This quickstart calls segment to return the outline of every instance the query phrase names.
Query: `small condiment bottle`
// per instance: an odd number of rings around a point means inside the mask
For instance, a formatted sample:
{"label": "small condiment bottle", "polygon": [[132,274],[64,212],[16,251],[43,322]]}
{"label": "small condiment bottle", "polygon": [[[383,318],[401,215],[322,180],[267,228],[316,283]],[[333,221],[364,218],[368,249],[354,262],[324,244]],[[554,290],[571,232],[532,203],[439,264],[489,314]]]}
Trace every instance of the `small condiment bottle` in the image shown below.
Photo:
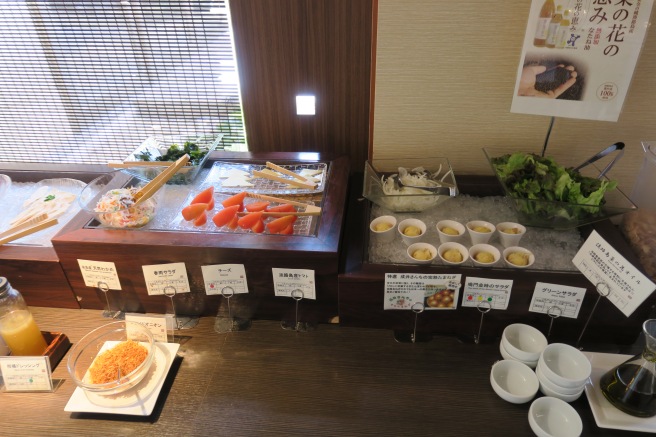
{"label": "small condiment bottle", "polygon": [[46,342],[23,298],[21,294],[13,288],[5,277],[0,277],[0,334],[11,351],[11,354],[15,356],[36,356],[43,355],[47,347]]}

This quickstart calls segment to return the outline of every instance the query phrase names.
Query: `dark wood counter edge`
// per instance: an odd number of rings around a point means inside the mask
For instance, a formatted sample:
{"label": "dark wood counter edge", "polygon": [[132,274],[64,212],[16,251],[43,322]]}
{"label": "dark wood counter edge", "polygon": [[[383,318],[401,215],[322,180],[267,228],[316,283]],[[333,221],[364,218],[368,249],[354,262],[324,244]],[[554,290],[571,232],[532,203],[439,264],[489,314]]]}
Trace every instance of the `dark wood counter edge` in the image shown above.
{"label": "dark wood counter edge", "polygon": [[[207,238],[208,232],[133,231],[83,228],[93,217],[82,211],[72,219],[52,240],[54,245],[74,242],[81,243],[119,245],[123,244],[184,246],[191,247],[217,247],[226,246],[243,249],[254,248],[274,251],[280,249],[304,252],[320,251],[337,253],[339,249],[339,236],[341,231],[344,207],[340,199],[346,199],[347,184],[349,171],[348,159],[345,155],[329,161],[318,154],[316,160],[300,159],[308,154],[298,153],[285,153],[261,154],[230,152],[212,152],[211,160],[243,162],[263,162],[267,160],[279,163],[306,162],[329,162],[328,178],[332,182],[327,184],[323,196],[323,210],[316,237],[219,233],[212,233],[220,236],[220,240]],[[208,161],[210,167],[214,161]],[[336,207],[326,208],[332,204]]]}

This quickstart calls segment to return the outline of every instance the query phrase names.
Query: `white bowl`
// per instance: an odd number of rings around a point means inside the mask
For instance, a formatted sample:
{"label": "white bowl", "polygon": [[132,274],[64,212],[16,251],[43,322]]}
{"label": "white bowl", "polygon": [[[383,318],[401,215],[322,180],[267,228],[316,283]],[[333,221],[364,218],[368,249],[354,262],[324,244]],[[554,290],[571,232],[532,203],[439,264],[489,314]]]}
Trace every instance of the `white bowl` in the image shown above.
{"label": "white bowl", "polygon": [[[526,228],[522,225],[518,223],[512,222],[503,222],[496,225],[496,229],[498,233],[501,244],[505,247],[518,246],[521,239],[526,232]],[[515,230],[518,232],[514,233],[505,232],[508,230]]]}
{"label": "white bowl", "polygon": [[[440,220],[436,225],[440,241],[442,243],[454,242],[459,241],[466,231],[465,226],[458,222],[453,220]],[[459,233],[457,235],[447,234],[442,231],[445,228],[450,228],[455,230]]]}
{"label": "white bowl", "polygon": [[[469,257],[469,253],[466,247],[459,243],[453,242],[442,243],[438,248],[438,254],[443,263],[449,265],[458,265],[462,264],[467,261]],[[462,261],[458,262],[454,261],[450,261],[444,258],[444,253],[450,249],[454,249],[458,251],[462,256]]]}
{"label": "white bowl", "polygon": [[564,401],[553,397],[541,397],[533,401],[529,409],[528,417],[530,426],[534,433],[539,437],[578,437],[582,432],[583,428],[582,421],[579,415],[573,407]]}
{"label": "white bowl", "polygon": [[545,388],[551,392],[556,393],[560,395],[573,395],[581,392],[585,388],[585,383],[581,386],[568,388],[566,387],[562,387],[547,378],[542,370],[540,365],[538,364],[535,369],[536,374],[542,388],[543,384]]}
{"label": "white bowl", "polygon": [[521,360],[516,357],[512,356],[505,348],[502,342],[500,342],[499,346],[500,352],[503,358],[509,360],[514,360],[522,363],[528,366],[533,369],[535,369],[537,365],[538,361],[525,361]]}
{"label": "white bowl", "polygon": [[[522,247],[516,246],[511,246],[503,249],[503,255],[504,261],[507,266],[515,268],[528,268],[532,266],[535,261],[535,257],[533,253],[527,249]],[[528,261],[527,265],[518,265],[508,260],[509,256],[514,253],[522,253],[527,255]]]}
{"label": "white bowl", "polygon": [[581,390],[574,394],[563,394],[556,391],[551,390],[542,380],[539,380],[539,388],[540,392],[547,396],[557,398],[569,403],[574,401],[578,399],[582,394],[585,388],[579,389]]}
{"label": "white bowl", "polygon": [[[471,239],[473,245],[479,244],[483,244],[488,243],[491,238],[495,232],[496,228],[492,223],[486,221],[478,220],[474,220],[467,223],[466,227]],[[490,232],[484,232],[476,231],[473,229],[478,227],[486,228]]]}
{"label": "white bowl", "polygon": [[[398,225],[397,229],[402,238],[404,243],[409,246],[414,243],[420,242],[424,240],[426,236],[427,229],[426,225],[423,221],[416,219],[406,219],[401,221]],[[415,226],[421,231],[420,235],[414,236],[409,236],[404,234],[405,229],[411,226]]]}
{"label": "white bowl", "polygon": [[503,399],[509,402],[517,404],[526,403],[533,399],[539,388],[539,383],[533,370],[524,364],[513,360],[503,360],[495,363],[492,367],[490,375],[490,382],[495,392]]}
{"label": "white bowl", "polygon": [[[389,242],[393,241],[396,235],[396,231],[397,219],[393,216],[386,216],[388,215],[375,218],[370,224],[370,230],[375,241],[383,243]],[[380,231],[376,230],[376,226],[382,223],[389,224],[391,227],[385,230]]]}
{"label": "white bowl", "polygon": [[566,344],[560,343],[552,343],[545,348],[539,358],[539,364],[544,375],[550,380],[561,387],[568,388],[572,388],[579,387],[584,384],[591,374],[591,365],[588,359],[582,352],[575,348]]}
{"label": "white bowl", "polygon": [[526,324],[516,323],[507,326],[502,333],[501,342],[507,351],[513,356],[523,361],[538,362],[541,353],[548,344],[546,337],[538,329]]}
{"label": "white bowl", "polygon": [[[407,249],[406,254],[411,263],[424,265],[431,264],[436,257],[438,253],[437,248],[430,244],[429,243],[412,243]],[[418,250],[423,250],[425,249],[430,252],[430,259],[424,260],[417,259],[413,257],[414,252]]]}
{"label": "white bowl", "polygon": [[[487,244],[476,244],[469,248],[469,256],[473,262],[476,266],[485,267],[489,267],[494,265],[498,262],[501,257],[500,251],[495,247],[491,245]],[[493,262],[487,263],[481,262],[476,259],[476,255],[481,252],[487,252],[491,254],[494,258]]]}

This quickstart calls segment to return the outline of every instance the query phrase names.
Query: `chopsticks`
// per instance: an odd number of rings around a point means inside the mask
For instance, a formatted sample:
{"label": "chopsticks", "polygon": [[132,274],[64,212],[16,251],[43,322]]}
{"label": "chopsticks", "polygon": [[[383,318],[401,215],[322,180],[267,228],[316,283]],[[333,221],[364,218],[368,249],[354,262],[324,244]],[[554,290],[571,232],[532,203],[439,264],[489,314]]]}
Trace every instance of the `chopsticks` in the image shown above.
{"label": "chopsticks", "polygon": [[305,177],[304,177],[299,174],[285,168],[277,165],[271,162],[266,162],[266,166],[278,172],[292,177],[301,181],[302,182],[312,184],[316,186],[315,182]]}
{"label": "chopsticks", "polygon": [[47,228],[58,224],[58,220],[55,218],[51,219],[43,219],[33,224],[34,219],[9,229],[0,235],[8,235],[0,240],[0,245],[2,245]]}
{"label": "chopsticks", "polygon": [[0,233],[0,238],[3,238],[7,236],[38,223],[47,219],[48,217],[47,213],[42,213],[30,219],[15,225]]}
{"label": "chopsticks", "polygon": [[186,165],[190,158],[188,154],[186,154],[180,158],[173,164],[168,167],[156,177],[137,192],[135,196],[136,201],[134,204],[135,206],[143,202],[153,196],[178,170]]}
{"label": "chopsticks", "polygon": [[304,211],[293,213],[275,213],[277,212],[269,213],[264,212],[264,215],[274,216],[295,215],[313,216],[317,216],[321,214],[321,208],[317,206],[301,202],[279,198],[271,196],[247,192],[247,196],[257,199],[279,203],[284,204],[290,204],[296,206],[305,207]]}

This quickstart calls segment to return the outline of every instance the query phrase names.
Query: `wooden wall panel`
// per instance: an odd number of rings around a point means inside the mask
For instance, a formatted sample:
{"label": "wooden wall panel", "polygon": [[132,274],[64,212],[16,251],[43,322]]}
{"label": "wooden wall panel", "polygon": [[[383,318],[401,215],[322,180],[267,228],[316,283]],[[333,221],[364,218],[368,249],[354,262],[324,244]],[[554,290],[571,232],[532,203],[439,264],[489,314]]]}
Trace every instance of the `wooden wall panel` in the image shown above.
{"label": "wooden wall panel", "polygon": [[[540,152],[548,129],[550,117],[509,113],[530,4],[524,0],[497,2],[478,0],[463,2],[438,2],[431,0],[378,0],[375,97],[373,139],[373,155],[379,159],[404,155],[421,157],[426,155],[447,156],[452,162],[456,174],[492,174],[480,148],[486,146],[505,147],[515,150]],[[653,77],[656,60],[656,33],[652,29],[648,33],[619,122],[590,121],[556,118],[547,152],[566,164],[576,165],[603,148],[617,141],[624,141],[627,146],[625,155],[609,175],[620,181],[620,187],[630,192],[643,157],[640,140],[656,140],[656,125],[653,120],[656,109],[656,82]]]}
{"label": "wooden wall panel", "polygon": [[[349,155],[352,169],[361,169],[367,154],[369,137],[372,7],[372,0],[231,0],[230,4],[241,85],[244,114],[249,150],[257,152],[276,151],[306,151]],[[316,94],[318,113],[314,116],[296,116],[295,96],[304,93]]]}

